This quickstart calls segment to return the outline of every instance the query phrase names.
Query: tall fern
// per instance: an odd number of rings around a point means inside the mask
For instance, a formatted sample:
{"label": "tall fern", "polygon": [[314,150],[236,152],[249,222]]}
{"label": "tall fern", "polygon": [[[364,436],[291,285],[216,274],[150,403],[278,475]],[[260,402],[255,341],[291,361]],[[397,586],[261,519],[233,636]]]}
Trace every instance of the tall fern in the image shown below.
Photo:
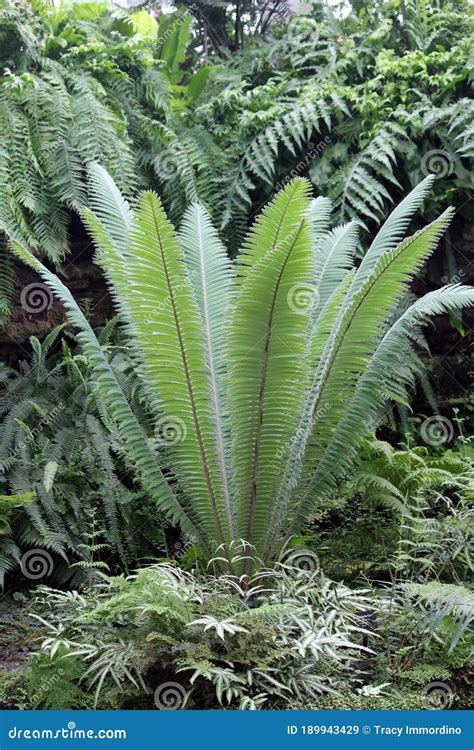
{"label": "tall fern", "polygon": [[399,392],[406,401],[406,377],[398,366],[398,358],[414,347],[420,325],[428,316],[473,304],[474,288],[449,285],[400,311],[411,282],[435,247],[452,216],[450,209],[410,238],[402,238],[412,214],[422,202],[432,179],[425,181],[394,210],[358,268],[354,266],[357,238],[354,224],[329,231],[327,201],[311,202],[308,182],[300,178],[290,182],[256,218],[232,269],[205,208],[194,204],[186,214],[179,235],[169,223],[158,198],[151,192],[143,193],[133,212],[105,172],[95,165],[90,169],[91,201],[95,210],[84,213],[128,335],[136,367],[155,421],[157,446],[145,439],[121,387],[87,321],[65,286],[18,241],[11,243],[18,256],[37,269],[57,297],[62,300],[92,363],[100,395],[120,430],[122,444],[145,487],[165,513],[200,543],[207,555],[219,547],[231,570],[249,572],[251,563],[232,556],[232,541],[239,537],[252,545],[260,558],[275,556],[285,539],[298,531],[321,497],[352,467],[363,439],[379,418],[390,394]]}

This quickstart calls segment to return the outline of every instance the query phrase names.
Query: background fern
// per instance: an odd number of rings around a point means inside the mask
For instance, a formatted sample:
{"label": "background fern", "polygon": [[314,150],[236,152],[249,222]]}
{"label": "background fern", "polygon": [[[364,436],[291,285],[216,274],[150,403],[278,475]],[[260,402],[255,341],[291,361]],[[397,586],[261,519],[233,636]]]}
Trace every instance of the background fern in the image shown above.
{"label": "background fern", "polygon": [[[129,466],[120,449],[114,424],[108,417],[89,377],[87,359],[63,339],[60,348],[57,341],[62,329],[55,329],[41,344],[32,338],[33,356],[30,362],[22,362],[19,374],[11,373],[0,401],[0,487],[3,493],[33,493],[34,500],[22,509],[20,499],[10,512],[10,524],[2,529],[0,576],[2,585],[5,573],[19,563],[22,553],[32,549],[47,549],[55,560],[54,577],[61,581],[87,577],[76,563],[106,559],[112,567],[117,563],[126,568],[141,555],[161,554],[155,545],[163,536],[160,518],[129,475]],[[129,363],[119,347],[110,345],[111,363],[127,389],[132,395],[134,378]],[[135,407],[146,431],[148,417],[135,399]],[[100,520],[86,549],[83,544],[89,537],[94,515]],[[103,332],[102,341],[107,346],[111,333],[110,327]]]}

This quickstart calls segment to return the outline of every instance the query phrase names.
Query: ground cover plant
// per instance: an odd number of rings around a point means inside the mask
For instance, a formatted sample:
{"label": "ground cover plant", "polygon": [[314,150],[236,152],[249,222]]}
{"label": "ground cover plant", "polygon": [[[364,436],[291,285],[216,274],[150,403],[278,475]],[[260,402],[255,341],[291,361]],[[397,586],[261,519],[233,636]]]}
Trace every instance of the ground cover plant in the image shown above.
{"label": "ground cover plant", "polygon": [[[307,15],[291,13],[283,5],[181,3],[170,14],[155,6],[130,12],[101,2],[63,5],[5,3],[0,6],[2,57],[0,115],[7,135],[0,155],[1,307],[8,350],[0,369],[0,702],[4,708],[82,709],[467,708],[472,697],[472,512],[474,465],[465,363],[454,393],[444,391],[436,372],[456,347],[468,363],[473,293],[466,250],[472,147],[471,75],[468,58],[469,10],[465,3],[418,0],[337,8],[318,2]],[[101,320],[74,273],[77,248],[108,306]],[[39,296],[38,333],[17,339],[18,304],[32,329],[37,311],[24,301],[31,286]]]}

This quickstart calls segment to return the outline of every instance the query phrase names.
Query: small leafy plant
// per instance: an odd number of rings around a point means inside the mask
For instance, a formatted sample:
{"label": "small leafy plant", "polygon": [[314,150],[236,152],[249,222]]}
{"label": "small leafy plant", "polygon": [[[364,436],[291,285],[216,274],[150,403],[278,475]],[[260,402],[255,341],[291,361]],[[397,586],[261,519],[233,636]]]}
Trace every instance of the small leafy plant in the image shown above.
{"label": "small leafy plant", "polygon": [[[68,674],[72,664],[82,661],[82,671],[75,677],[77,688],[95,692],[95,705],[105,706],[114,684],[125,702],[128,690],[140,694],[150,703],[156,686],[167,681],[169,672],[182,685],[181,708],[192,704],[194,693],[208,694],[209,705],[245,709],[277,706],[284,707],[288,700],[316,699],[320,695],[357,683],[361,679],[357,665],[362,656],[372,653],[362,642],[365,631],[362,613],[370,601],[365,591],[354,591],[326,579],[318,570],[300,567],[297,560],[289,559],[276,564],[272,570],[259,570],[244,592],[233,576],[225,574],[218,577],[181,571],[177,566],[164,563],[144,568],[128,578],[114,578],[81,594],[42,588],[38,593],[36,609],[41,605],[44,615],[34,617],[43,628],[42,653],[33,664],[35,670],[42,666],[45,679],[61,670]],[[46,669],[44,654],[51,665]]]}
{"label": "small leafy plant", "polygon": [[439,453],[422,446],[410,445],[412,438],[399,448],[392,447],[388,442],[373,438],[362,443],[359,463],[346,479],[321,503],[312,517],[306,533],[312,548],[317,550],[323,568],[330,578],[352,580],[356,578],[383,579],[387,577],[420,582],[435,579],[446,582],[465,583],[471,578],[474,567],[472,556],[472,501],[474,489],[474,462],[464,452],[464,443]]}

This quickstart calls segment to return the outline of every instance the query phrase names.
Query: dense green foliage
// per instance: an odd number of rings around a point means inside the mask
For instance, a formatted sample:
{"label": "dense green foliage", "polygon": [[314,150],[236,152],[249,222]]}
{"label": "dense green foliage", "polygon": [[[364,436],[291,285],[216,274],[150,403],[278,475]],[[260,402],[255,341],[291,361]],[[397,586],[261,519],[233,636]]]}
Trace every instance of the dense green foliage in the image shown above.
{"label": "dense green foliage", "polygon": [[448,199],[461,207],[473,186],[467,160],[473,155],[472,125],[473,107],[469,94],[472,76],[469,15],[466,3],[453,3],[449,10],[423,1],[406,3],[404,24],[400,24],[399,3],[368,4],[357,17],[354,13],[342,20],[334,18],[327,9],[314,11],[314,18],[298,17],[275,33],[276,39],[262,41],[256,49],[251,45],[219,79],[219,88],[214,99],[198,108],[229,154],[230,177],[225,212],[226,219],[250,211],[256,195],[270,194],[275,183],[283,183],[293,176],[308,174],[319,194],[327,195],[335,202],[339,222],[356,217],[371,229],[383,219],[389,205],[431,171],[439,178],[431,211]]}
{"label": "dense green foliage", "polygon": [[[147,184],[165,169],[167,180],[171,180],[166,149],[171,145],[181,151],[185,162],[188,158],[185,150],[186,136],[181,147],[175,121],[179,121],[180,106],[193,101],[207,78],[204,72],[196,82],[190,75],[190,89],[176,85],[175,81],[189,32],[184,36],[181,28],[190,22],[174,19],[168,32],[169,21],[165,18],[161,29],[145,11],[130,15],[118,9],[111,10],[106,3],[80,3],[58,9],[40,0],[31,6],[1,2],[0,7],[1,50],[0,105],[0,126],[4,135],[0,153],[0,229],[42,249],[52,259],[58,261],[68,252],[68,228],[71,210],[78,210],[85,202],[85,169],[89,160],[97,160],[111,171],[118,185],[131,197],[138,184]],[[11,273],[2,273],[3,309],[7,309],[12,282]],[[182,169],[191,174],[196,166],[182,162]],[[186,195],[187,200],[196,197],[196,191]],[[172,43],[179,31],[179,43]],[[196,158],[200,158],[195,145]]]}
{"label": "dense green foliage", "polygon": [[[473,154],[469,7],[461,0],[437,7],[424,0],[406,2],[406,20],[401,24],[397,0],[339,19],[327,8],[316,8],[311,17],[275,17],[264,35],[250,36],[245,47],[229,59],[226,45],[212,45],[205,54],[197,42],[205,10],[184,4],[174,16],[163,18],[159,26],[142,11],[130,16],[103,3],[84,3],[57,9],[39,0],[30,7],[5,1],[0,8],[4,75],[0,79],[0,119],[3,135],[0,165],[0,227],[61,260],[67,250],[69,212],[85,204],[85,164],[94,159],[108,169],[121,189],[132,197],[137,185],[157,187],[173,222],[178,222],[189,202],[201,200],[235,251],[250,217],[272,194],[275,186],[297,176],[309,176],[319,193],[334,200],[339,222],[355,218],[371,231],[384,217],[389,207],[431,171],[437,176],[429,219],[448,202],[463,210],[473,183],[467,161]],[[1,274],[3,313],[12,289],[12,274]]]}
{"label": "dense green foliage", "polygon": [[406,446],[396,451],[387,442],[369,440],[363,447],[359,464],[350,477],[313,515],[311,545],[319,554],[323,568],[333,577],[348,579],[384,579],[391,568],[406,580],[428,581],[433,578],[460,583],[468,583],[472,569],[472,521],[471,514],[474,486],[472,449],[461,443],[458,451],[429,452],[427,446]]}
{"label": "dense green foliage", "polygon": [[[41,587],[33,604],[32,636],[42,639],[41,652],[31,666],[27,694],[31,708],[151,708],[284,708],[412,708],[440,707],[439,698],[449,699],[456,709],[469,706],[469,655],[472,642],[466,630],[474,615],[473,594],[462,587],[439,584],[402,584],[352,589],[329,580],[317,570],[317,558],[306,551],[293,552],[270,570],[260,571],[247,590],[240,587],[233,576],[213,576],[202,572],[186,573],[175,565],[162,564],[144,568],[131,578],[110,578],[107,584],[80,592],[65,592]],[[443,679],[447,693],[431,697],[423,689]],[[4,688],[7,696],[15,686],[14,674]],[[236,547],[236,553],[249,552]]]}
{"label": "dense green foliage", "polygon": [[[106,557],[112,566],[118,558],[125,568],[140,556],[149,553],[142,527],[146,519],[148,539],[162,540],[160,520],[152,521],[153,508],[126,473],[116,436],[90,379],[88,360],[84,355],[71,349],[69,344],[76,346],[73,339],[62,341],[60,350],[55,346],[63,329],[55,329],[42,343],[32,338],[31,345],[34,353],[30,362],[22,362],[19,372],[11,371],[6,377],[0,400],[0,487],[6,486],[10,493],[32,493],[37,501],[28,504],[24,514],[16,512],[13,525],[0,527],[1,533],[8,536],[8,544],[1,545],[0,580],[3,584],[5,572],[21,560],[21,548],[45,549],[55,556],[55,578],[61,581],[72,576],[79,582],[82,572],[75,567],[89,559],[84,543],[92,533],[94,545],[103,545]],[[137,399],[133,397],[134,378],[124,347],[110,342],[114,325],[109,325],[99,337],[112,369],[130,395],[133,407],[139,416],[143,412]],[[20,502],[13,497],[7,503]],[[147,421],[142,417],[143,429]]]}

